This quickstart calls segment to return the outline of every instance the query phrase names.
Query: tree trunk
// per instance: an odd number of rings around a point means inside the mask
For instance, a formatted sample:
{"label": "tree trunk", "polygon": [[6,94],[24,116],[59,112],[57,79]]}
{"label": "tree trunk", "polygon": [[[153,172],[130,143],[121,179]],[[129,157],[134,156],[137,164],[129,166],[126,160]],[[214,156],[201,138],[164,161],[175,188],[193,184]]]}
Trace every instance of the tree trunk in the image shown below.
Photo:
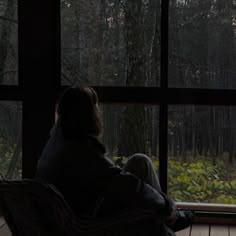
{"label": "tree trunk", "polygon": [[[145,65],[146,57],[145,59],[144,38],[144,28],[143,19],[144,21],[143,5],[141,0],[135,1],[126,1],[125,16],[126,47],[127,61],[126,86],[143,86],[145,82],[146,78]],[[135,105],[135,106],[128,105],[124,111],[122,119],[120,136],[118,148],[118,155],[126,156],[136,152],[144,152],[144,153],[148,151],[146,140],[146,131],[145,110],[144,106]]]}
{"label": "tree trunk", "polygon": [[127,157],[133,154],[138,152],[143,153],[147,153],[148,151],[146,141],[147,140],[146,133],[145,116],[144,107],[142,106],[133,106],[129,105],[131,106],[126,106],[125,110],[123,111],[122,118],[122,124],[120,132],[120,137],[118,147],[118,155]]}

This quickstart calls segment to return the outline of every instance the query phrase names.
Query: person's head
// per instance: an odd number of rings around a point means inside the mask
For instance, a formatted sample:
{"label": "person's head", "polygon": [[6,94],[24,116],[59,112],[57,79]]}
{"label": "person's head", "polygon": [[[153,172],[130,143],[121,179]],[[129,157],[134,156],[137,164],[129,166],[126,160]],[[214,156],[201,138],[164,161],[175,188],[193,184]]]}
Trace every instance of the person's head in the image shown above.
{"label": "person's head", "polygon": [[98,106],[98,98],[96,92],[90,87],[80,87],[72,88],[72,87],[65,90],[65,91],[60,98],[57,104],[56,109],[56,116],[60,123],[62,130],[64,136],[70,138],[76,138],[81,136],[88,135],[99,137],[102,132],[102,122],[101,117],[100,110]]}

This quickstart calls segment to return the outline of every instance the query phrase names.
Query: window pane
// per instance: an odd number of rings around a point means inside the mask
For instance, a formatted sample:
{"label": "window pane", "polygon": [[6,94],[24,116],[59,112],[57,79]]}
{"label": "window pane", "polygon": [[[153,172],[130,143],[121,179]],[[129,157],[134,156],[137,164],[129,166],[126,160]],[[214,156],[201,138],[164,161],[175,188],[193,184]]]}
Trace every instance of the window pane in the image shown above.
{"label": "window pane", "polygon": [[128,157],[135,153],[144,153],[150,156],[153,160],[157,160],[159,143],[159,107],[155,106],[137,105],[131,105],[103,105],[102,108],[103,114],[104,132],[103,139],[107,149],[109,157],[115,160],[118,164],[122,166],[122,161],[126,161],[126,157]]}
{"label": "window pane", "polygon": [[17,20],[17,0],[1,0],[0,3],[0,84],[12,85],[17,84],[17,71],[18,65],[17,54],[17,31],[18,27]]}
{"label": "window pane", "polygon": [[169,127],[168,134],[169,144],[168,148],[169,154],[169,166],[168,173],[169,177],[168,181],[169,193],[176,201],[193,202],[215,203],[236,204],[236,174],[235,170],[236,158],[236,107],[190,106],[171,106],[169,109]]}
{"label": "window pane", "polygon": [[219,88],[223,89],[236,88],[236,1],[220,0],[192,0],[188,1],[178,0],[170,0],[169,37],[169,85],[172,87],[210,88]]}
{"label": "window pane", "polygon": [[90,85],[117,86],[159,86],[160,56],[160,0],[117,1],[113,0],[100,1],[94,0],[61,0],[62,44],[62,83],[71,85],[76,83]]}
{"label": "window pane", "polygon": [[0,105],[0,171],[1,175],[8,179],[21,179],[21,175],[22,145],[22,106],[20,102],[2,102],[1,100]]}

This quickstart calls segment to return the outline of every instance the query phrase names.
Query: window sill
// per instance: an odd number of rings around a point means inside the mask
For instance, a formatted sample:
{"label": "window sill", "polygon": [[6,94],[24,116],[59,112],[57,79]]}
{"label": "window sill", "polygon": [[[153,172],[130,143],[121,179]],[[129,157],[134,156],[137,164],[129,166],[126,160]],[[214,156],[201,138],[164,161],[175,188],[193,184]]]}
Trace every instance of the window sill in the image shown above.
{"label": "window sill", "polygon": [[217,212],[225,212],[236,213],[236,205],[224,204],[218,204],[200,203],[192,203],[180,202],[176,202],[177,208],[186,209],[188,209],[200,211],[207,211],[212,212],[210,211]]}
{"label": "window sill", "polygon": [[177,208],[186,209],[190,209],[194,211],[195,215],[194,219],[194,223],[215,224],[221,224],[236,225],[236,205],[222,204],[214,204],[198,203],[194,203],[176,202]]}

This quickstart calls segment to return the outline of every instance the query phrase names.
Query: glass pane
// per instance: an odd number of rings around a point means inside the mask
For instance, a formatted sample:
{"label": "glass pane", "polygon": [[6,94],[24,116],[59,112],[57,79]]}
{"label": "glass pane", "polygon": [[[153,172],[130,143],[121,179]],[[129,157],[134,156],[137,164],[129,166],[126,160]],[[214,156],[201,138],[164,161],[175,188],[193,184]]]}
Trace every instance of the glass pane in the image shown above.
{"label": "glass pane", "polygon": [[17,0],[0,0],[0,84],[9,85],[14,85],[18,83],[17,79],[18,61],[17,56],[18,58],[17,45],[17,32],[18,28],[17,17]]}
{"label": "glass pane", "polygon": [[174,87],[209,88],[216,88],[225,89],[236,88],[236,1],[220,0],[192,0],[188,1],[180,0],[170,0],[169,37],[169,86]]}
{"label": "glass pane", "polygon": [[128,157],[135,153],[144,153],[150,156],[152,159],[157,161],[159,142],[159,107],[155,106],[137,105],[133,105],[102,105],[103,116],[104,130],[103,140],[107,149],[108,156],[117,162],[121,167]]}
{"label": "glass pane", "polygon": [[100,1],[94,0],[61,0],[61,16],[62,46],[61,50],[62,54],[62,85],[84,84],[89,85],[116,86],[158,86],[160,78],[159,74],[160,68],[160,0],[143,0],[129,1],[123,0],[119,1],[113,0]]}
{"label": "glass pane", "polygon": [[176,201],[189,202],[218,203],[231,204],[236,204],[236,174],[235,170],[236,158],[236,107],[188,106],[171,106],[169,109],[169,123],[168,138],[169,166],[168,173],[169,177],[168,182],[169,193]]}
{"label": "glass pane", "polygon": [[21,164],[22,160],[22,106],[20,102],[6,102],[1,101],[0,104],[0,174],[4,177],[8,179],[20,179],[22,170]]}

